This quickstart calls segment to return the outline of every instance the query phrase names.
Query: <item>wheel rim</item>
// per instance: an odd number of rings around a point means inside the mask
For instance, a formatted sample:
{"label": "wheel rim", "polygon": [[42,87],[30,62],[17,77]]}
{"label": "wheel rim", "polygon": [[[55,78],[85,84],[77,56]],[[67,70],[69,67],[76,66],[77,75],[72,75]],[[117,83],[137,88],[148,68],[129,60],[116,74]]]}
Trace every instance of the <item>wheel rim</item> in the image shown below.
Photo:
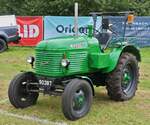
{"label": "wheel rim", "polygon": [[76,92],[73,98],[73,108],[75,111],[79,111],[83,109],[86,101],[86,99],[84,91],[81,89],[77,91]]}
{"label": "wheel rim", "polygon": [[25,77],[21,79],[20,82],[18,89],[18,96],[19,94],[18,99],[22,102],[26,102],[30,101],[34,93],[28,91],[28,88],[33,86],[28,85],[28,83],[32,82],[31,78],[27,77]]}
{"label": "wheel rim", "polygon": [[124,69],[123,72],[122,84],[121,85],[122,89],[126,94],[129,90],[130,92],[130,89],[132,86],[134,79],[133,81],[134,77],[133,79],[134,74],[133,76],[134,73],[132,69],[132,66],[129,64],[127,64]]}
{"label": "wheel rim", "polygon": [[21,82],[19,89],[19,95],[20,101],[23,101],[24,102],[28,100],[29,92],[28,94],[26,87],[27,85],[27,81],[25,80]]}

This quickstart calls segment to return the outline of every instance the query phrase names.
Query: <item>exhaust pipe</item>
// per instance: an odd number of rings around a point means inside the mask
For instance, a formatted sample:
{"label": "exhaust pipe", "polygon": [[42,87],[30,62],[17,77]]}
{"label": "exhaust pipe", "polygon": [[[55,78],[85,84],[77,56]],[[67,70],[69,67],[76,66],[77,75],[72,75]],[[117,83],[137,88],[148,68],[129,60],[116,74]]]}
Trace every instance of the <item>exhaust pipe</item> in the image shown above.
{"label": "exhaust pipe", "polygon": [[76,1],[74,11],[75,14],[74,17],[74,26],[75,36],[78,37],[78,3]]}

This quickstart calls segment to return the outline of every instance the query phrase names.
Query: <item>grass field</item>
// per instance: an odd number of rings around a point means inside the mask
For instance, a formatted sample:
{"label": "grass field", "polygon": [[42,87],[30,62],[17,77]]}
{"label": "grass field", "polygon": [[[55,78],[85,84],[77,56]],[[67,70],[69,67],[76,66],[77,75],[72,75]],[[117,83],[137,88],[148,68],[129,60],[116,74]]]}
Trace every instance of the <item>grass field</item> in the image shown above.
{"label": "grass field", "polygon": [[92,107],[88,115],[81,119],[73,122],[66,120],[61,111],[61,97],[54,97],[44,96],[41,94],[38,100],[37,105],[21,110],[22,109],[16,109],[11,105],[7,99],[7,92],[9,83],[13,76],[20,72],[22,70],[27,70],[25,71],[31,70],[30,66],[26,62],[26,57],[30,55],[34,55],[34,48],[29,48],[25,47],[21,48],[17,47],[10,47],[9,50],[1,54],[0,55],[0,125],[42,125],[40,124],[59,125],[67,124],[70,125],[102,125],[150,125],[150,48],[141,49],[142,58],[142,62],[140,64],[140,81],[138,90],[135,97],[132,100],[124,102],[117,102],[110,100],[106,93],[105,87],[94,88],[96,89],[96,95],[94,98]]}

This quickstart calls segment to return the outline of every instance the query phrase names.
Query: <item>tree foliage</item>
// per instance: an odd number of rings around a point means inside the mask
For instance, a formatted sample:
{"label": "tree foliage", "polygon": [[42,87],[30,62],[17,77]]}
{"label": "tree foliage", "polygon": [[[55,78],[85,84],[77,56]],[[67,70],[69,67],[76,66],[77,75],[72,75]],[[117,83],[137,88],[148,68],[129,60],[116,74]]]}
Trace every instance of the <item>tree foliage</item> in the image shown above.
{"label": "tree foliage", "polygon": [[135,11],[138,15],[146,16],[144,15],[150,15],[150,1],[148,0],[0,0],[0,15],[11,14],[19,15],[24,16],[31,15],[29,16],[42,15],[73,15],[74,11],[74,3],[77,2],[79,3],[79,14],[82,15],[87,15],[92,11],[101,11],[105,12],[119,11],[126,11],[131,10]]}

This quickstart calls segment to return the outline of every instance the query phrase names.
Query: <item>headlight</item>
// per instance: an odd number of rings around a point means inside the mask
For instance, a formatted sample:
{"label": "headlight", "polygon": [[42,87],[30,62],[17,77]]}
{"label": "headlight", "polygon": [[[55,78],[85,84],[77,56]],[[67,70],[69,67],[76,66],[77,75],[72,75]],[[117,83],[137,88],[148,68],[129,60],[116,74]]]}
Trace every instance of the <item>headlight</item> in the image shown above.
{"label": "headlight", "polygon": [[32,56],[27,57],[27,61],[26,59],[27,63],[33,64],[33,63],[35,60],[36,59]]}
{"label": "headlight", "polygon": [[68,67],[70,63],[71,62],[67,59],[62,59],[61,63],[62,67]]}

